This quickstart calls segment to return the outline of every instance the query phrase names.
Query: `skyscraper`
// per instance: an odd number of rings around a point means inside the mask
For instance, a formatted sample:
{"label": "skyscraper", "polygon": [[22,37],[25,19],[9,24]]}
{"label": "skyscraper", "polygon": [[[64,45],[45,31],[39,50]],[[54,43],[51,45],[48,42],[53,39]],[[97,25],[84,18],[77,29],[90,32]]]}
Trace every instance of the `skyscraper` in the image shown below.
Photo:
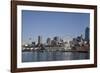
{"label": "skyscraper", "polygon": [[54,40],[56,45],[58,45],[59,41],[60,40],[58,36],[56,36],[52,39]]}
{"label": "skyscraper", "polygon": [[89,35],[90,37],[89,32],[89,27],[86,27],[85,32],[85,40],[88,41],[89,41]]}
{"label": "skyscraper", "polygon": [[47,38],[47,44],[50,45],[51,45],[51,38]]}
{"label": "skyscraper", "polygon": [[38,44],[42,44],[42,37],[40,36],[38,36]]}

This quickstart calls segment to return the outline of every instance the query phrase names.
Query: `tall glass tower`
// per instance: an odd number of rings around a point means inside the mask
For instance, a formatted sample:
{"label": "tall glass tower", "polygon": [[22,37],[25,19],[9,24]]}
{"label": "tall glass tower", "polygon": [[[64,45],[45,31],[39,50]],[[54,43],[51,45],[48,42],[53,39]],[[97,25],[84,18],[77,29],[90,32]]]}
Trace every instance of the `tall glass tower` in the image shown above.
{"label": "tall glass tower", "polygon": [[88,41],[89,41],[89,35],[90,37],[89,32],[89,27],[86,27],[85,32],[85,40]]}

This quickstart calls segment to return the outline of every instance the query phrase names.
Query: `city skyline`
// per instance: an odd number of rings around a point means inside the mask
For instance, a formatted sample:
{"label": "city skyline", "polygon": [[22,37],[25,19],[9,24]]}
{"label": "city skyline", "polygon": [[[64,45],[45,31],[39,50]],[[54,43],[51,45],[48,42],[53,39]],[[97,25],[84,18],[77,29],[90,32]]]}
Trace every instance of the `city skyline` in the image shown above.
{"label": "city skyline", "polygon": [[37,37],[40,35],[43,36],[43,41],[44,41],[49,37],[51,38],[55,36],[60,36],[61,38],[65,38],[64,37],[68,39],[72,39],[71,38],[79,36],[80,34],[84,34],[82,35],[85,36],[85,28],[88,27],[89,27],[90,22],[89,24],[90,17],[89,13],[76,13],[72,12],[74,13],[69,12],[71,13],[67,12],[52,12],[48,11],[50,12],[44,11],[34,11],[26,10],[22,10],[22,43],[29,43],[29,40],[33,41],[37,41]]}

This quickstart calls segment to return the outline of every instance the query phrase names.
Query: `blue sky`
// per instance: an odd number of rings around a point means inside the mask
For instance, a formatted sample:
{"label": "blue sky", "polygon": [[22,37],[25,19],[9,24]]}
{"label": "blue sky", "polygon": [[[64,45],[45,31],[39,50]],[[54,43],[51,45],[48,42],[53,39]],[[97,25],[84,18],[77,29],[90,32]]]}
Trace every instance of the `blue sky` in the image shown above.
{"label": "blue sky", "polygon": [[[76,37],[82,34],[84,35],[85,33],[85,28],[88,27],[89,27],[90,21],[89,22],[90,18],[90,14],[88,13],[73,13],[75,12],[71,13],[70,11],[70,13],[66,12],[54,12],[48,11],[50,12],[46,11],[38,11],[26,10],[22,10],[22,37],[23,43],[28,43],[28,42],[35,40],[33,41],[37,41],[37,38],[39,35],[42,36],[43,40],[45,41],[47,37],[53,38],[54,36],[58,36],[70,39],[74,37]],[[29,38],[31,38],[31,40],[29,41]]]}

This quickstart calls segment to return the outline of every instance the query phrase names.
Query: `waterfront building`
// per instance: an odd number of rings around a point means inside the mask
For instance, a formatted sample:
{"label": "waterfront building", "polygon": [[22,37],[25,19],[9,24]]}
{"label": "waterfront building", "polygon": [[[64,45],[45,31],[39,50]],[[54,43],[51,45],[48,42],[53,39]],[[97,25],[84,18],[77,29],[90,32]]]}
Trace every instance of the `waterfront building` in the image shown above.
{"label": "waterfront building", "polygon": [[70,44],[70,42],[65,42],[64,45],[64,49],[66,50],[71,49]]}
{"label": "waterfront building", "polygon": [[50,46],[51,44],[51,38],[47,38],[47,42],[46,40],[47,44],[48,45]]}
{"label": "waterfront building", "polygon": [[82,34],[75,39],[79,42],[83,41],[83,35]]}
{"label": "waterfront building", "polygon": [[77,38],[73,38],[73,44],[75,47],[78,43]]}
{"label": "waterfront building", "polygon": [[53,38],[54,41],[56,46],[59,45],[60,40],[58,36],[57,36]]}
{"label": "waterfront building", "polygon": [[36,43],[34,42],[32,42],[31,46],[32,44],[32,47],[35,47]]}
{"label": "waterfront building", "polygon": [[52,40],[51,42],[51,46],[54,46],[52,47],[56,46],[56,44],[55,40]]}
{"label": "waterfront building", "polygon": [[38,44],[42,44],[42,36],[38,36]]}

